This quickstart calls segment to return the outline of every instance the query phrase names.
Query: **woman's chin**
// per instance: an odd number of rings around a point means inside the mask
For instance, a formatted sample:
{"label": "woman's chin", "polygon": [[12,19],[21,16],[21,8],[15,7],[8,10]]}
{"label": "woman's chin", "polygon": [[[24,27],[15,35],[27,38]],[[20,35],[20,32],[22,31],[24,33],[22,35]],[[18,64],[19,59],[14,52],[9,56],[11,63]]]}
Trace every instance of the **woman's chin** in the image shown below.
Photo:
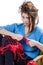
{"label": "woman's chin", "polygon": [[23,24],[26,26],[28,26],[28,24]]}

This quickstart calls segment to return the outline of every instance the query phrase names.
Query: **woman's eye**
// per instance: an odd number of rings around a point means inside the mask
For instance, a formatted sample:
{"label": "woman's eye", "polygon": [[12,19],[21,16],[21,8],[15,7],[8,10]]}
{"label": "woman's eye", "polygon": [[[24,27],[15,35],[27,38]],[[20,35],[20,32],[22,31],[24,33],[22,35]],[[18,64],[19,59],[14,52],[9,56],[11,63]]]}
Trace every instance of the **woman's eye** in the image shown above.
{"label": "woman's eye", "polygon": [[26,17],[22,16],[23,19]]}
{"label": "woman's eye", "polygon": [[27,17],[26,17],[27,19],[29,18]]}

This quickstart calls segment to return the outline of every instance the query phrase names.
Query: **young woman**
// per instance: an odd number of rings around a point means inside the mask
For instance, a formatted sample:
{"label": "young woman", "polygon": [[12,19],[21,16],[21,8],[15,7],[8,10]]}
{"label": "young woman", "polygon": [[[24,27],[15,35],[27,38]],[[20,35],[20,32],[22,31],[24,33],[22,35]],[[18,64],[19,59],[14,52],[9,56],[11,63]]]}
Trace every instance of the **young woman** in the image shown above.
{"label": "young woman", "polygon": [[[27,39],[31,40],[28,42],[28,46],[25,42],[25,44],[21,42],[24,48],[24,56],[28,56],[27,61],[26,59],[26,63],[22,62],[24,61],[22,60],[21,59],[19,63],[15,62],[14,62],[13,64],[13,56],[11,52],[9,51],[8,50],[5,54],[5,65],[9,65],[7,64],[12,65],[14,65],[14,64],[15,63],[15,65],[20,65],[21,63],[21,65],[25,65],[28,61],[33,59],[39,55],[40,54],[40,50],[43,51],[43,31],[37,26],[38,22],[38,20],[36,24],[36,20],[38,16],[38,10],[31,1],[27,1],[29,2],[25,2],[20,6],[20,10],[23,23],[19,24],[15,23],[14,24],[1,27],[0,28],[0,34],[8,35],[11,36],[11,37],[16,39],[20,41],[20,39],[21,41],[24,35]],[[37,42],[36,43],[36,41],[37,41]],[[10,58],[10,56],[11,56],[11,57]],[[0,57],[0,59],[1,59],[1,58]]]}

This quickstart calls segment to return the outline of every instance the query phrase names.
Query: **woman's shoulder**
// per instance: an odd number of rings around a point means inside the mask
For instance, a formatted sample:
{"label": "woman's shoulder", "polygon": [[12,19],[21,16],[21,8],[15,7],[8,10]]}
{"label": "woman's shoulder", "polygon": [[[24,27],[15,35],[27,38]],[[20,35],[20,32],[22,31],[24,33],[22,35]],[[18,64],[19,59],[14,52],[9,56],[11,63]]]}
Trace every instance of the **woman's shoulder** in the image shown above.
{"label": "woman's shoulder", "polygon": [[39,26],[35,26],[34,31],[35,37],[39,37],[43,35],[43,31]]}
{"label": "woman's shoulder", "polygon": [[23,28],[24,24],[23,26],[23,23],[16,23],[14,24],[15,28]]}
{"label": "woman's shoulder", "polygon": [[43,33],[43,31],[39,26],[35,26],[34,28],[35,32],[39,33]]}
{"label": "woman's shoulder", "polygon": [[22,26],[23,26],[23,23],[14,23],[11,25]]}

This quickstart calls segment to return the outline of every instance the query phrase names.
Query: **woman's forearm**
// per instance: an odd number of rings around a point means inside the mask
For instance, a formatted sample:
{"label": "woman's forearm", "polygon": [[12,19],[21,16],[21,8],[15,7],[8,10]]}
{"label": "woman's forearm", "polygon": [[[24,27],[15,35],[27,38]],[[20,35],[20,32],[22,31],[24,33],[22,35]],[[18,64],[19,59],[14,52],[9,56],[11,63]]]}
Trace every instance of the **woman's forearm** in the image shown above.
{"label": "woman's forearm", "polygon": [[[0,34],[5,35],[13,36],[13,33],[6,30],[5,29],[1,29],[0,32]],[[15,34],[14,33],[14,35],[15,35]]]}
{"label": "woman's forearm", "polygon": [[27,39],[30,40],[28,43],[30,46],[31,47],[35,46],[41,50],[42,52],[43,50],[43,44],[42,44],[39,42],[32,39]]}
{"label": "woman's forearm", "polygon": [[38,42],[35,44],[42,52],[43,50],[43,44],[42,44]]}
{"label": "woman's forearm", "polygon": [[14,39],[21,40],[22,39],[22,35],[13,33],[13,32],[8,31],[4,29],[1,29],[0,32],[0,34],[4,35],[8,35],[12,37]]}

